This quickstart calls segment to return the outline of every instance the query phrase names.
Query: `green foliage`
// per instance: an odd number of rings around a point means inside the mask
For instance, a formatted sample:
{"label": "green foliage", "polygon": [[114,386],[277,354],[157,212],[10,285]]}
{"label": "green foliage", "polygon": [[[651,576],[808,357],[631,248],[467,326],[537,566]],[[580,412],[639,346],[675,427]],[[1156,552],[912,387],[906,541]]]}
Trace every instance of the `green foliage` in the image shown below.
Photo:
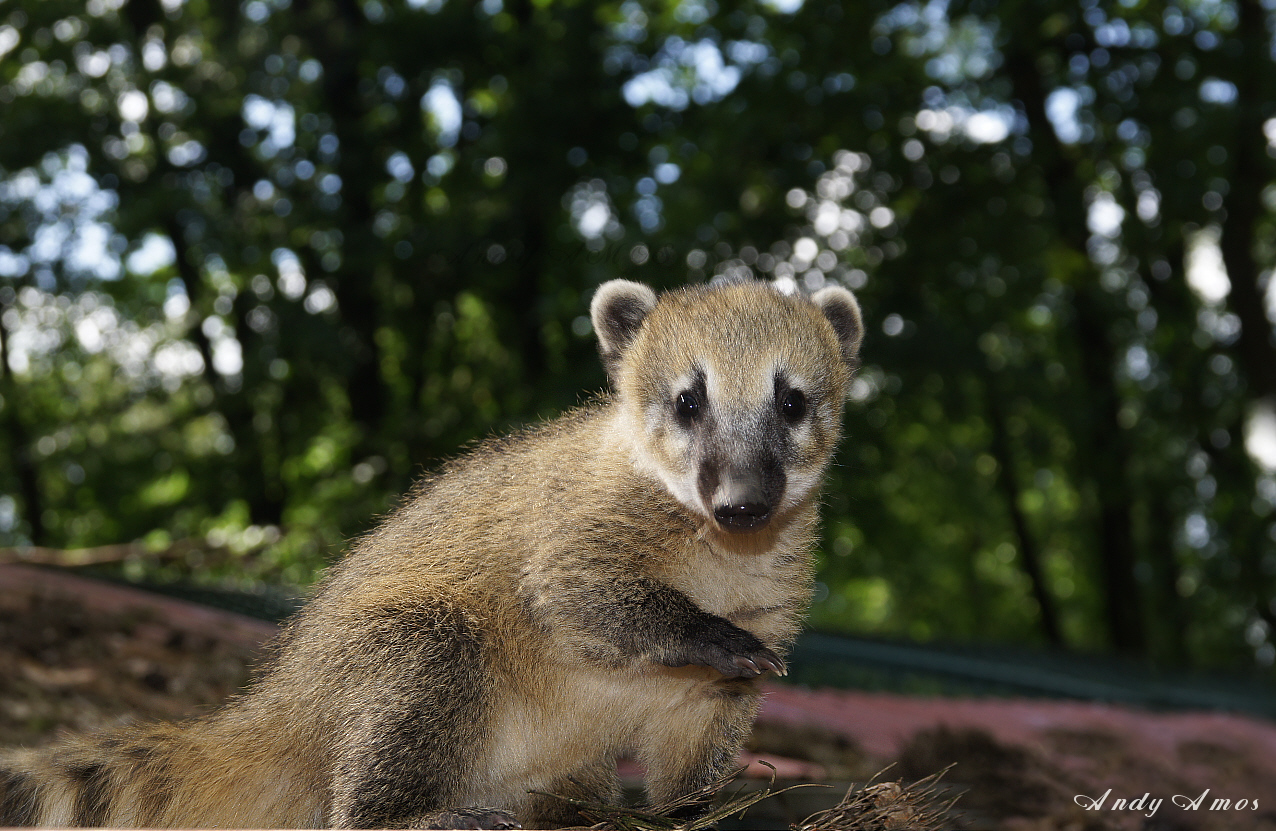
{"label": "green foliage", "polygon": [[[306,582],[407,489],[413,477],[476,438],[564,410],[604,384],[584,312],[594,286],[620,275],[662,287],[743,271],[809,289],[836,280],[857,290],[872,327],[847,418],[848,438],[830,484],[817,625],[922,638],[1043,643],[1201,666],[1273,664],[1276,478],[1261,441],[1276,398],[1270,277],[1276,242],[1274,13],[1256,0],[1029,4],[994,1],[799,3],[306,0],[6,1],[0,13],[0,544],[75,547],[142,539],[152,551],[195,538],[232,557],[190,565],[214,576]],[[1225,267],[1229,291],[1201,281]]]}

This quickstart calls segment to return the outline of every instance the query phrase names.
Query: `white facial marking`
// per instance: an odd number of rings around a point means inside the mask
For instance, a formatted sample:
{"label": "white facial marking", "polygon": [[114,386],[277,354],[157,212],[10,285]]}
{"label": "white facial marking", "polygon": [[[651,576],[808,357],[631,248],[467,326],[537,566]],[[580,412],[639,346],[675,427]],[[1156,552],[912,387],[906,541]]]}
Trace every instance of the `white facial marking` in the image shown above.
{"label": "white facial marking", "polygon": [[[670,403],[650,405],[644,415],[644,424],[635,424],[627,417],[621,418],[620,433],[629,449],[631,459],[636,469],[659,480],[669,494],[686,507],[708,518],[712,517],[711,509],[705,506],[696,487],[696,471],[690,460],[690,441],[680,430],[672,429],[669,420]],[[662,442],[670,455],[684,460],[682,467],[685,472],[681,477],[676,471],[668,469],[657,454],[652,452],[651,447]]]}
{"label": "white facial marking", "polygon": [[822,470],[806,471],[787,470],[785,494],[782,503],[783,509],[792,509],[802,502],[811,492],[821,484],[822,478]]}

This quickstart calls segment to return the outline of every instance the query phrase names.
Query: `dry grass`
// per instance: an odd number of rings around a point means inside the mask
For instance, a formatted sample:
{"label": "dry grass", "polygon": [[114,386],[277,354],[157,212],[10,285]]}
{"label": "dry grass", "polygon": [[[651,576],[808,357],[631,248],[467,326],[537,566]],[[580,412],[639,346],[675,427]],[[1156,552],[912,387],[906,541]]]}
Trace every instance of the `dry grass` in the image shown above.
{"label": "dry grass", "polygon": [[948,824],[955,797],[945,801],[937,783],[950,767],[907,785],[901,781],[887,782],[870,782],[859,788],[852,787],[837,805],[808,817],[793,827],[794,831],[926,831],[937,831]]}
{"label": "dry grass", "polygon": [[[743,817],[748,808],[762,801],[799,788],[829,786],[815,783],[801,784],[775,789],[774,774],[769,785],[759,790],[746,793],[744,784],[714,806],[723,791],[738,780],[746,768],[741,768],[698,790],[671,802],[642,809],[582,800],[544,792],[535,792],[570,803],[587,819],[595,823],[589,828],[600,831],[704,831],[731,817]],[[914,783],[870,781],[861,787],[852,787],[836,806],[812,815],[791,827],[792,831],[935,831],[944,827],[954,800],[943,802],[937,784],[945,770]]]}

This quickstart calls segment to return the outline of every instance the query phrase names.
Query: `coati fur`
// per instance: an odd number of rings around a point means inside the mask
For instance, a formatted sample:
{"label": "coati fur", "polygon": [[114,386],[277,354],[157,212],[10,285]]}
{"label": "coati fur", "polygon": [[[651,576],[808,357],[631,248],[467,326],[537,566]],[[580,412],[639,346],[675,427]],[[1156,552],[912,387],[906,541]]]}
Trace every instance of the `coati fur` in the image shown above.
{"label": "coati fur", "polygon": [[842,287],[825,288],[807,299],[759,282],[690,287],[660,295],[638,283],[614,279],[597,289],[590,312],[612,389],[610,396],[512,437],[490,440],[419,483],[400,508],[354,545],[278,639],[274,657],[247,692],[210,717],[187,724],[127,728],[0,756],[0,825],[222,828],[554,827],[582,822],[571,805],[529,791],[614,801],[620,798],[615,759],[629,753],[645,767],[648,798],[657,804],[701,787],[729,771],[759,707],[758,678],[786,672],[784,658],[809,600],[819,484],[840,437],[841,414],[863,330],[856,299]]}

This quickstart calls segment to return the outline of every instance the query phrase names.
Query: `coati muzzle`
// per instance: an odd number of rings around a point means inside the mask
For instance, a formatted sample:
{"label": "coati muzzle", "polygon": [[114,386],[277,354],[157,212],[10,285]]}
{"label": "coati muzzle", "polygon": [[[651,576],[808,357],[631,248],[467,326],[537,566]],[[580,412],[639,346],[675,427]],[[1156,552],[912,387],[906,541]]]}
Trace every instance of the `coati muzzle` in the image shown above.
{"label": "coati muzzle", "polygon": [[772,516],[774,506],[783,490],[784,478],[782,468],[767,465],[760,470],[734,471],[725,471],[716,476],[718,480],[709,500],[715,520],[722,529],[734,532],[746,532],[759,530],[768,524]]}

